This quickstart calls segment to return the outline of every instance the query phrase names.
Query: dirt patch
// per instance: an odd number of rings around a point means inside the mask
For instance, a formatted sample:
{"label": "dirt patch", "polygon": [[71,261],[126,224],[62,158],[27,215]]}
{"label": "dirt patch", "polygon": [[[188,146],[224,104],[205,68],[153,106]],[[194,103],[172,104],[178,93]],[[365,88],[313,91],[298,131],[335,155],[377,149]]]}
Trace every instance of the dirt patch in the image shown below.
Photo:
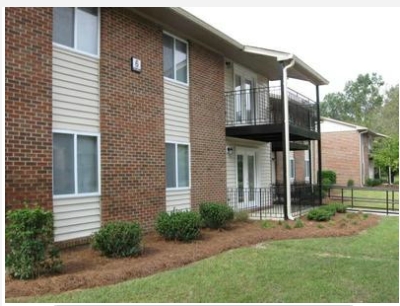
{"label": "dirt patch", "polygon": [[15,297],[41,295],[51,293],[61,293],[67,291],[114,284],[125,280],[147,276],[159,272],[179,267],[220,253],[227,250],[247,246],[256,245],[261,242],[272,240],[293,239],[319,237],[333,237],[353,235],[361,232],[368,228],[378,224],[380,217],[375,215],[369,215],[367,219],[361,214],[337,214],[330,222],[311,222],[302,217],[303,228],[294,228],[295,221],[287,221],[291,229],[286,226],[275,221],[270,221],[262,227],[262,222],[258,221],[232,223],[228,229],[221,231],[203,229],[201,239],[191,243],[186,243],[166,241],[155,233],[147,234],[144,239],[145,250],[143,255],[136,258],[110,259],[100,255],[88,246],[84,246],[67,249],[62,251],[61,255],[64,265],[64,270],[62,274],[51,276],[43,276],[34,280],[23,281],[6,278],[6,298]]}

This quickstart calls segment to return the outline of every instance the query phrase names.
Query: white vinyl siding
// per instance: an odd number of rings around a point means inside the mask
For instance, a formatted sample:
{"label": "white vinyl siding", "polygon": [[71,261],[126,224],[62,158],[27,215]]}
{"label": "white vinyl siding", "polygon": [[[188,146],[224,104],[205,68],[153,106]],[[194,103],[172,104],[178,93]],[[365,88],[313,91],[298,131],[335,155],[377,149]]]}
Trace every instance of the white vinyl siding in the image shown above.
{"label": "white vinyl siding", "polygon": [[166,201],[167,205],[166,210],[169,212],[175,210],[186,210],[190,209],[190,190],[167,190]]}
{"label": "white vinyl siding", "polygon": [[53,46],[53,84],[52,88],[53,106],[53,129],[91,132],[100,133],[100,104],[99,81],[99,63],[98,59],[80,54],[75,52],[63,49],[57,46]]}
{"label": "white vinyl siding", "polygon": [[342,124],[336,122],[332,122],[327,120],[323,120],[322,122],[321,120],[321,132],[335,132],[352,131],[356,131],[356,128],[348,125]]}
{"label": "white vinyl siding", "polygon": [[54,222],[55,232],[55,241],[62,241],[79,238],[88,237],[99,229],[101,225],[100,196],[95,196],[93,197],[74,198],[62,199],[54,199],[53,202]]}
{"label": "white vinyl siding", "polygon": [[167,79],[164,79],[164,89],[165,123],[165,132],[166,142],[182,142],[189,143],[190,134],[189,115],[189,89],[186,85],[181,85]]}
{"label": "white vinyl siding", "polygon": [[[99,59],[76,52],[53,44],[53,83],[52,88],[53,110],[53,130],[60,130],[81,133],[100,133],[100,98],[99,75]],[[55,235],[55,241],[62,241],[79,238],[88,237],[99,229],[101,225],[101,196],[81,196],[62,198],[53,198],[53,204]]]}
{"label": "white vinyl siding", "polygon": [[256,188],[263,188],[271,186],[271,147],[269,143],[260,142],[242,139],[232,138],[227,137],[226,141],[226,145],[234,148],[234,153],[230,157],[227,153],[226,159],[227,163],[227,188],[237,188],[237,181],[236,158],[235,158],[237,149],[238,147],[243,148],[249,148],[256,151]]}
{"label": "white vinyl siding", "polygon": [[[190,143],[189,107],[189,89],[187,85],[183,85],[171,80],[164,78],[164,89],[165,137],[166,143]],[[181,190],[166,189],[166,211],[190,209],[190,202],[191,196],[189,188]]]}

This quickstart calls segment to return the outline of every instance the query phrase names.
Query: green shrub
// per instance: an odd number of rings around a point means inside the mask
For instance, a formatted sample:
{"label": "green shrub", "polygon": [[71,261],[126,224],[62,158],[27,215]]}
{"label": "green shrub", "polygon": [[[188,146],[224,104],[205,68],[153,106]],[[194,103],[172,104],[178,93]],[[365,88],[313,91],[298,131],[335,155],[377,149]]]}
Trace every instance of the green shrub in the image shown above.
{"label": "green shrub", "polygon": [[336,172],[332,170],[322,170],[321,175],[322,173],[322,182],[325,179],[329,179],[331,183],[332,184],[336,184]]}
{"label": "green shrub", "polygon": [[323,205],[318,208],[321,209],[326,210],[332,214],[333,217],[336,213],[336,205],[328,204],[327,205]]}
{"label": "green shrub", "polygon": [[156,222],[156,231],[167,240],[175,240],[187,242],[194,240],[200,236],[201,221],[200,216],[197,212],[189,211],[174,211],[170,213],[165,212],[161,212],[158,216]]}
{"label": "green shrub", "polygon": [[136,222],[118,221],[114,221],[103,225],[99,231],[94,234],[92,244],[93,248],[100,251],[104,255],[108,257],[122,257],[137,256],[141,254],[142,250],[142,246],[141,244],[143,235],[141,226]]}
{"label": "green shrub", "polygon": [[322,181],[322,189],[323,193],[325,193],[331,188],[332,184],[332,183],[328,178],[324,178]]}
{"label": "green shrub", "polygon": [[345,204],[341,203],[330,203],[329,206],[331,206],[335,207],[336,212],[339,213],[346,213],[347,209],[347,206]]}
{"label": "green shrub", "polygon": [[353,179],[349,179],[347,182],[347,187],[353,187],[354,185],[354,180]]}
{"label": "green shrub", "polygon": [[382,180],[380,179],[374,179],[368,178],[366,181],[366,186],[371,187],[373,187],[378,186],[382,184]]}
{"label": "green shrub", "polygon": [[285,229],[291,229],[291,227],[289,223],[285,222],[284,221],[283,226]]}
{"label": "green shrub", "polygon": [[275,223],[273,221],[269,220],[263,220],[261,224],[261,227],[265,229],[270,228],[275,228]]}
{"label": "green shrub", "polygon": [[41,274],[53,272],[60,272],[63,266],[59,254],[59,250],[53,245],[53,215],[51,211],[46,211],[38,207],[33,209],[26,208],[8,211],[6,215],[7,221],[5,232],[6,241],[9,251],[6,255],[5,265],[8,272],[13,278],[26,279],[35,278]]}
{"label": "green shrub", "polygon": [[247,211],[237,211],[239,212],[234,212],[234,220],[240,222],[247,222],[249,219],[249,215]]}
{"label": "green shrub", "polygon": [[300,228],[304,227],[304,225],[301,219],[299,218],[297,219],[296,219],[295,223],[294,228]]}
{"label": "green shrub", "polygon": [[211,203],[202,203],[199,208],[200,214],[205,226],[214,229],[219,229],[225,227],[229,221],[233,220],[234,216],[234,213],[232,208],[224,204],[215,203],[209,202]]}
{"label": "green shrub", "polygon": [[309,212],[307,215],[308,220],[322,221],[326,221],[330,220],[334,213],[332,209],[329,209],[322,207],[318,208],[316,208],[310,211]]}

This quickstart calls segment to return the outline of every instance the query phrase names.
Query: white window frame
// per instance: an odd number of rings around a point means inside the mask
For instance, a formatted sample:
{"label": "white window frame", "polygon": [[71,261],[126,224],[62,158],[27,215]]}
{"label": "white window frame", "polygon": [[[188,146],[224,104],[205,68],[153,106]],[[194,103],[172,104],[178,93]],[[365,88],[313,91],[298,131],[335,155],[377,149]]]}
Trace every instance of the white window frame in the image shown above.
{"label": "white window frame", "polygon": [[[180,38],[166,31],[163,31],[163,35],[166,35],[171,37],[172,39],[173,37],[173,44],[174,64],[174,78],[171,78],[164,76],[164,79],[170,80],[170,81],[187,86],[189,85],[189,45],[187,41]],[[176,40],[178,40],[186,45],[187,65],[186,67],[187,81],[186,83],[178,80],[176,78],[176,51],[175,53],[176,47]]]}
{"label": "white window frame", "polygon": [[94,54],[77,49],[77,23],[76,12],[78,9],[78,7],[74,7],[74,47],[70,47],[53,41],[53,45],[62,48],[78,53],[95,58],[100,58],[100,36],[101,38],[100,31],[101,30],[100,23],[100,13],[101,11],[99,7],[97,7],[98,18],[97,23],[98,34],[97,41],[97,52],[98,53]]}
{"label": "white window frame", "polygon": [[[100,148],[101,138],[100,133],[94,133],[80,132],[64,130],[52,130],[53,138],[55,133],[73,135],[74,137],[74,188],[75,192],[73,194],[53,195],[53,199],[77,198],[95,196],[101,196],[101,152]],[[97,153],[98,157],[97,161],[98,177],[98,192],[90,193],[78,193],[78,166],[77,159],[78,155],[77,148],[77,140],[78,136],[91,136],[97,138]],[[54,192],[53,163],[52,165],[52,189]]]}
{"label": "white window frame", "polygon": [[[291,155],[289,159],[289,171],[290,181],[292,184],[295,180],[296,174],[296,168],[295,159],[293,155],[291,153]],[[292,167],[292,162],[293,164],[293,172],[291,171]]]}
{"label": "white window frame", "polygon": [[[191,152],[190,143],[180,142],[175,142],[167,141],[166,140],[165,145],[169,144],[173,144],[175,147],[175,183],[176,187],[166,187],[166,190],[190,190],[191,188]],[[188,186],[182,187],[178,187],[178,179],[179,181],[178,172],[178,153],[177,155],[178,150],[177,149],[178,145],[184,145],[188,147],[188,177],[189,179]]]}
{"label": "white window frame", "polygon": [[[305,156],[304,157],[304,170],[305,182],[310,182],[310,175],[311,171],[310,167],[311,165],[309,155],[309,151],[307,150],[308,151],[304,151]],[[309,174],[307,177],[307,168],[309,172],[308,174]],[[308,161],[308,166],[307,164]]]}

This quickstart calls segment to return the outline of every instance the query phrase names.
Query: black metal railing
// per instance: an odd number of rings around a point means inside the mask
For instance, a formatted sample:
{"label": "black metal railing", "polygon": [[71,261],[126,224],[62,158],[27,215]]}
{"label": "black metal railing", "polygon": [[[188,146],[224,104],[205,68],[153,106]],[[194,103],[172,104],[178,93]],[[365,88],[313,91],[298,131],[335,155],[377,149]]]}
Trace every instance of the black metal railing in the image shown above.
{"label": "black metal railing", "polygon": [[[244,211],[248,212],[250,217],[254,219],[284,219],[284,207],[285,203],[284,199],[285,187],[281,184],[276,184],[266,188],[230,188],[227,192],[228,204],[236,211]],[[291,184],[291,208],[293,216],[300,216],[311,208],[319,205],[318,186],[307,184]]]}
{"label": "black metal railing", "polygon": [[373,212],[384,213],[387,215],[399,215],[399,193],[398,189],[388,188],[378,188],[356,187],[332,186],[328,186],[324,188],[324,196],[331,201],[340,202],[347,205],[350,209],[361,210],[368,212]]}
{"label": "black metal railing", "polygon": [[[271,124],[279,124],[283,123],[283,112],[280,87],[271,87],[269,88],[257,88],[245,90],[231,91],[225,93],[226,105],[226,126],[256,125]],[[288,89],[289,111],[289,118],[290,124],[299,127],[312,131],[317,131],[317,106],[315,102],[308,98],[293,90]]]}

